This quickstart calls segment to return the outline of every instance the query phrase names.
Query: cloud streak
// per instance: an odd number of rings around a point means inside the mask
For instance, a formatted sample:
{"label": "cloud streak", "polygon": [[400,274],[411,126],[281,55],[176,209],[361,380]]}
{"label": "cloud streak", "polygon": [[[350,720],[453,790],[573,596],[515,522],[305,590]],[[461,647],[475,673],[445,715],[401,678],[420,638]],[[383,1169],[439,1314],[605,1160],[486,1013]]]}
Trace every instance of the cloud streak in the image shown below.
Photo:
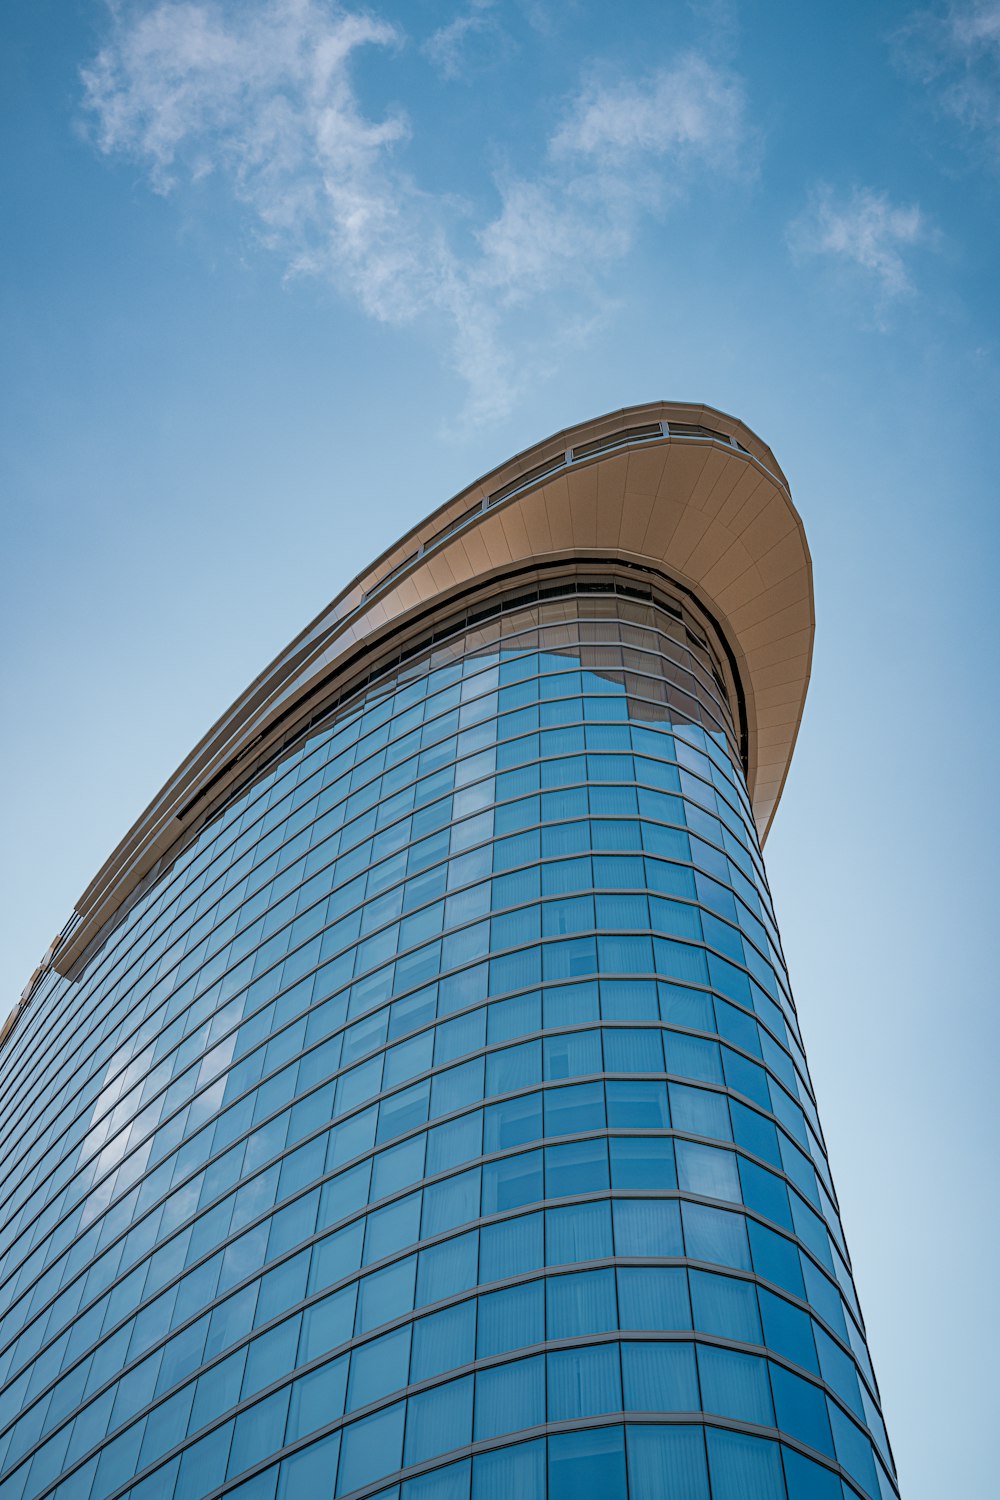
{"label": "cloud streak", "polygon": [[789,225],[788,238],[793,255],[799,260],[819,256],[830,264],[860,277],[874,293],[881,324],[890,303],[913,294],[915,289],[907,253],[934,243],[935,235],[919,205],[894,203],[886,194],[867,187],[857,187],[839,196],[825,183],[814,190],[804,211]]}
{"label": "cloud streak", "polygon": [[[185,184],[224,186],[244,211],[252,230],[281,261],[287,276],[320,278],[381,323],[445,329],[447,358],[468,389],[465,419],[479,422],[503,416],[517,399],[523,374],[574,317],[578,324],[602,305],[602,276],[628,253],[645,218],[668,207],[708,176],[727,178],[752,166],[752,138],[741,80],[691,52],[644,77],[587,83],[566,106],[540,151],[533,174],[500,173],[488,185],[492,206],[485,214],[467,201],[424,190],[407,165],[414,144],[414,125],[400,107],[370,113],[361,105],[352,77],[358,57],[376,51],[388,59],[405,43],[396,28],[369,12],[353,12],[315,0],[242,0],[161,0],[154,5],[113,4],[106,44],[82,74],[85,115],[98,150],[140,164],[154,190],[167,195]],[[530,307],[541,330],[533,347],[515,327],[517,311]]]}
{"label": "cloud streak", "polygon": [[922,85],[942,115],[956,123],[986,150],[994,165],[1000,166],[1000,0],[955,0],[934,10],[918,10],[890,37],[894,55],[899,67]]}
{"label": "cloud streak", "polygon": [[555,156],[585,156],[608,169],[639,155],[659,159],[670,156],[679,161],[697,159],[732,174],[751,158],[742,83],[733,75],[723,72],[697,53],[688,52],[671,68],[664,68],[639,81],[625,80],[613,86],[591,85],[584,90],[551,142]]}
{"label": "cloud streak", "polygon": [[507,40],[495,14],[495,0],[470,0],[468,8],[458,13],[445,25],[433,33],[423,45],[423,52],[443,76],[450,80],[466,79],[470,73],[472,55],[476,46],[488,45],[494,50],[507,51]]}

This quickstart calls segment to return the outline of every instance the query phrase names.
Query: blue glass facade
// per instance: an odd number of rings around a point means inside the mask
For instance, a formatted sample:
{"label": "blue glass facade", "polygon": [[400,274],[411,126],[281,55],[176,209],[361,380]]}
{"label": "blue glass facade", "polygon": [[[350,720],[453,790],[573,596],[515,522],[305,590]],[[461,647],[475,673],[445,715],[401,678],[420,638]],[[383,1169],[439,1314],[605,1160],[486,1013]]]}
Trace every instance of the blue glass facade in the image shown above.
{"label": "blue glass facade", "polygon": [[173,1500],[374,1497],[380,1500],[826,1500],[892,1500],[893,1469],[722,674],[702,622],[671,591],[576,571],[539,592],[511,589],[389,662],[225,805],[129,909],[75,982],[48,974],[0,1056],[0,1148],[6,1168],[0,1226],[0,1500]]}

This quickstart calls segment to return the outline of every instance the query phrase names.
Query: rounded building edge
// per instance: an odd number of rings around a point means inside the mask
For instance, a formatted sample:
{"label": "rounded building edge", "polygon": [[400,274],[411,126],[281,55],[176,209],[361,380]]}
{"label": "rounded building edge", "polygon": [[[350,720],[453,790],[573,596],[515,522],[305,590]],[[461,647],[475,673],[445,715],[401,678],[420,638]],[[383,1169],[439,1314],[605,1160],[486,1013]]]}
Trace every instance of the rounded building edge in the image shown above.
{"label": "rounded building edge", "polygon": [[338,696],[366,657],[369,665],[415,617],[422,618],[470,585],[487,584],[531,563],[604,561],[653,569],[681,586],[714,625],[732,673],[733,712],[744,728],[744,767],[760,838],[765,839],[787,776],[809,683],[815,622],[811,561],[805,531],[784,476],[770,449],[741,421],[708,405],[659,401],[615,411],[568,428],[533,445],[482,477],[422,520],[353,580],[272,662],[218,720],[145,809],[87,887],[45,965],[68,977],[78,972],[107,929],[230,793],[268,763],[317,711],[318,699]]}

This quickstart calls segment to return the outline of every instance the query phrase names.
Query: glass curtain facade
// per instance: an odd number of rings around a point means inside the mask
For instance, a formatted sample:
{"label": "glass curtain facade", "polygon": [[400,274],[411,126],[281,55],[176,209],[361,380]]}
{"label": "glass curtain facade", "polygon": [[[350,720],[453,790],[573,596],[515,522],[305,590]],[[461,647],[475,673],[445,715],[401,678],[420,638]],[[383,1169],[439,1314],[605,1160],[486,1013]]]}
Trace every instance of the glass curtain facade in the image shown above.
{"label": "glass curtain facade", "polygon": [[311,727],[293,750],[231,800],[129,910],[75,984],[49,974],[0,1057],[0,1310],[0,1500],[170,1500],[376,1497],[382,1500],[857,1500],[891,1500],[891,1460],[766,879],[720,674],[700,625],[669,595],[579,575],[533,595],[510,594],[409,652]]}

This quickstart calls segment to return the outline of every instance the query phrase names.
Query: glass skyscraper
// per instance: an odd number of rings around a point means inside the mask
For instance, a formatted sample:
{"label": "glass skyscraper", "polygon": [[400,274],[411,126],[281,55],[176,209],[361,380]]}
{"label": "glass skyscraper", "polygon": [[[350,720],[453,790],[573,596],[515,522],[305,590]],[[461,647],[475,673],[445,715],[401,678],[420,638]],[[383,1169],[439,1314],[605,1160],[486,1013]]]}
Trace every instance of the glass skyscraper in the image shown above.
{"label": "glass skyscraper", "polygon": [[613,414],[537,445],[456,498],[389,551],[292,643],[198,746],[95,878],[6,1023],[0,1055],[0,1500],[334,1500],[892,1500],[894,1472],[760,849],[786,774],[809,676],[813,619],[809,550],[771,451],[738,422],[708,408],[659,404]]}

